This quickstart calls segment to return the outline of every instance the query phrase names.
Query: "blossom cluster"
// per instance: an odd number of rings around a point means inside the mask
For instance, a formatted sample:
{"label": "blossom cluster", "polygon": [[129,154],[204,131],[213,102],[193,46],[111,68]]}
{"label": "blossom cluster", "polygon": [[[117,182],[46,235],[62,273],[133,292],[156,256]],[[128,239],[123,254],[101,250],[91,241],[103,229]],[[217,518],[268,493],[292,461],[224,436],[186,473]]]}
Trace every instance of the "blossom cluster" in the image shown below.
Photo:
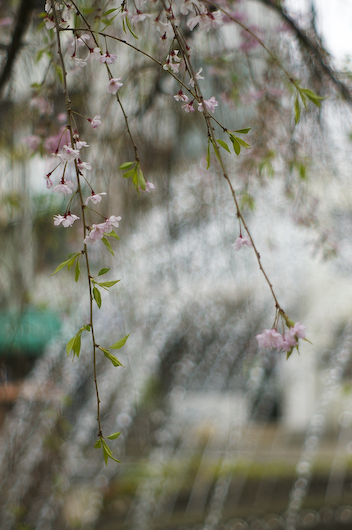
{"label": "blossom cluster", "polygon": [[91,229],[89,235],[85,237],[84,242],[85,244],[90,243],[95,243],[95,241],[103,238],[105,234],[109,234],[113,229],[113,227],[119,227],[119,222],[122,218],[119,216],[111,216],[105,219],[104,223],[93,224]]}
{"label": "blossom cluster", "polygon": [[284,334],[280,334],[276,329],[266,329],[260,334],[256,335],[256,339],[260,347],[272,349],[276,349],[279,351],[291,352],[294,347],[298,346],[298,339],[305,339],[306,335],[305,331],[307,327],[299,322],[296,322],[293,326],[288,329]]}

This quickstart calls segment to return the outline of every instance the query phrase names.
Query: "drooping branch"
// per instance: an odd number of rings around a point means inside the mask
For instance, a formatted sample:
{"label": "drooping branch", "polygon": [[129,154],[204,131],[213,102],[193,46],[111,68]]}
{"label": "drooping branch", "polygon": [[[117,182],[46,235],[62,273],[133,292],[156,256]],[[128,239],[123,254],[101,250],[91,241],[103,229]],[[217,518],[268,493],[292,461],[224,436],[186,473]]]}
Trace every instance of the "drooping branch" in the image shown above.
{"label": "drooping branch", "polygon": [[307,32],[300,28],[296,21],[291,17],[288,14],[282,6],[274,0],[258,0],[259,2],[272,9],[279,14],[295,33],[299,41],[308,53],[308,57],[310,64],[320,79],[322,78],[324,74],[331,80],[339,92],[348,103],[352,105],[352,93],[350,88],[339,79],[336,71],[331,66],[328,52],[319,44],[319,36],[317,35],[313,23],[312,28],[315,35],[315,42],[308,36]]}

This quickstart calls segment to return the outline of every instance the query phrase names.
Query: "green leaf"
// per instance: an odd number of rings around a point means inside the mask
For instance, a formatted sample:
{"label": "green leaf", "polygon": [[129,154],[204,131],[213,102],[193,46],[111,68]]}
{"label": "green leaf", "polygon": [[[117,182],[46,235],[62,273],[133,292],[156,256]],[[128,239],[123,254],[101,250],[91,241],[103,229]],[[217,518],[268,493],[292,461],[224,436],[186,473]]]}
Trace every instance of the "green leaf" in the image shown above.
{"label": "green leaf", "polygon": [[104,355],[110,360],[115,367],[122,366],[123,366],[121,362],[112,354],[106,349],[101,347],[98,348],[102,351],[103,351]]}
{"label": "green leaf", "polygon": [[79,261],[78,258],[76,262],[75,273],[75,281],[77,282],[79,278],[80,272],[80,268]]}
{"label": "green leaf", "polygon": [[110,14],[118,9],[119,8],[112,8],[114,9],[110,9],[103,14],[102,16],[104,17]]}
{"label": "green leaf", "polygon": [[101,448],[102,445],[101,440],[102,439],[99,439],[95,442],[94,447],[95,448]]}
{"label": "green leaf", "polygon": [[295,113],[295,124],[299,124],[298,123],[300,119],[300,117],[301,111],[300,104],[298,96],[298,94],[297,92],[295,99],[294,105]]}
{"label": "green leaf", "polygon": [[138,168],[137,172],[138,176],[138,185],[144,192],[146,187],[146,182],[143,173],[139,167]]}
{"label": "green leaf", "polygon": [[103,268],[99,270],[98,276],[100,276],[106,274],[110,269],[111,268]]}
{"label": "green leaf", "polygon": [[246,142],[242,139],[238,137],[233,136],[233,138],[235,138],[238,143],[243,147],[247,149],[251,149],[251,146]]}
{"label": "green leaf", "polygon": [[89,332],[91,328],[92,327],[88,324],[89,325],[85,325],[84,324],[83,329]]}
{"label": "green leaf", "polygon": [[68,356],[73,348],[73,345],[75,341],[76,337],[76,334],[74,337],[70,339],[66,346],[66,351]]}
{"label": "green leaf", "polygon": [[68,270],[70,270],[70,269],[73,265],[76,259],[79,255],[79,253],[77,253],[73,254],[73,255],[69,261],[67,265],[68,266]]}
{"label": "green leaf", "polygon": [[118,240],[120,239],[114,230],[113,230],[109,233],[106,234],[110,237],[112,237]]}
{"label": "green leaf", "polygon": [[99,308],[101,307],[101,303],[102,303],[101,299],[101,295],[99,290],[95,287],[93,289],[93,296]]}
{"label": "green leaf", "polygon": [[321,105],[320,101],[326,99],[326,97],[319,96],[309,89],[301,88],[300,89],[301,96],[302,98],[302,93],[314,104],[319,107],[321,107]]}
{"label": "green leaf", "polygon": [[102,441],[104,452],[106,451],[107,454],[109,458],[110,458],[116,462],[118,462],[119,463],[120,461],[114,458],[111,451],[106,442],[105,442],[103,438]]}
{"label": "green leaf", "polygon": [[217,141],[221,147],[225,148],[224,149],[230,153],[231,153],[229,148],[227,144],[223,140],[217,139]]}
{"label": "green leaf", "polygon": [[61,263],[51,275],[51,276],[57,273],[58,272],[67,265],[70,261],[71,260],[66,260],[66,261]]}
{"label": "green leaf", "polygon": [[117,15],[116,15],[111,19],[105,18],[101,18],[101,22],[106,26],[101,30],[102,32],[110,25],[111,25],[112,22]]}
{"label": "green leaf", "polygon": [[110,349],[121,349],[119,348],[123,347],[127,340],[130,335],[129,333],[128,335],[124,337],[117,342],[111,346],[110,345]]}
{"label": "green leaf", "polygon": [[209,169],[210,165],[210,141],[208,141],[207,152],[206,160],[207,162],[207,169]]}
{"label": "green leaf", "polygon": [[135,186],[135,188],[139,193],[139,181],[138,170],[138,166],[136,166],[133,171],[132,181],[134,186]]}
{"label": "green leaf", "polygon": [[107,438],[113,440],[113,439],[117,439],[121,433],[122,432],[117,432],[112,434],[108,436],[107,437]]}
{"label": "green leaf", "polygon": [[105,463],[107,466],[109,456],[110,456],[106,449],[104,445],[103,446],[103,452]]}
{"label": "green leaf", "polygon": [[98,285],[104,288],[108,288],[111,287],[120,281],[121,280],[116,280],[118,281],[110,281],[102,282],[98,283]]}
{"label": "green leaf", "polygon": [[131,27],[130,21],[128,17],[126,17],[126,24],[130,32],[134,38],[138,40],[138,36],[134,33]]}
{"label": "green leaf", "polygon": [[234,132],[242,134],[247,134],[251,129],[251,127],[242,129],[238,130],[235,130]]}
{"label": "green leaf", "polygon": [[288,360],[292,353],[293,349],[294,348],[290,348],[292,349],[287,352],[286,360]]}
{"label": "green leaf", "polygon": [[102,241],[112,255],[114,255],[114,253],[111,246],[110,242],[104,237],[103,237],[101,241]]}
{"label": "green leaf", "polygon": [[122,175],[125,178],[133,178],[135,176],[136,172],[136,167],[133,167],[133,168],[129,170]]}
{"label": "green leaf", "polygon": [[312,345],[313,343],[309,340],[306,338],[304,338],[302,339]]}
{"label": "green leaf", "polygon": [[241,149],[241,147],[239,143],[236,138],[232,135],[230,135],[230,139],[233,145],[234,150],[237,156],[238,154],[239,156]]}
{"label": "green leaf", "polygon": [[75,340],[72,349],[75,356],[76,354],[78,358],[80,353],[81,347],[81,333],[78,333],[75,338]]}
{"label": "green leaf", "polygon": [[131,168],[135,163],[136,162],[126,162],[119,166],[120,171],[121,170],[123,170]]}

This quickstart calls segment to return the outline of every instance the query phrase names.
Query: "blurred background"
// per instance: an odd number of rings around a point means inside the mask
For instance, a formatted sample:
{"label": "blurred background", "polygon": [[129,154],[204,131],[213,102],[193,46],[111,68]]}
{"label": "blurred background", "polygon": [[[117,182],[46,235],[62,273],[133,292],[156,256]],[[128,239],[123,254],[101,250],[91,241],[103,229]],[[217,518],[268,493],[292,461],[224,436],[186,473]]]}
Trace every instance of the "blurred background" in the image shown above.
{"label": "blurred background", "polygon": [[[91,145],[83,155],[94,169],[87,175],[96,193],[107,192],[98,210],[104,214],[122,216],[113,258],[99,241],[91,249],[92,268],[111,267],[106,280],[122,280],[104,298],[95,314],[98,342],[109,344],[130,333],[127,343],[118,353],[123,366],[115,368],[103,358],[97,361],[104,432],[122,432],[110,446],[120,464],[109,461],[106,467],[100,450],[94,449],[97,431],[90,342],[83,337],[80,359],[66,358],[66,343],[88,319],[88,299],[83,273],[76,284],[73,270],[51,275],[68,254],[79,251],[80,227],[54,227],[53,215],[64,213],[68,200],[46,188],[45,177],[53,168],[51,154],[56,149],[67,121],[56,61],[55,34],[44,29],[42,1],[0,2],[0,190],[0,279],[0,528],[12,529],[255,530],[346,528],[352,523],[352,332],[351,321],[352,291],[351,199],[350,181],[352,129],[349,21],[352,17],[352,7],[340,0],[331,12],[329,2],[276,2],[272,0],[221,2],[221,6],[263,40],[271,53],[267,53],[250,34],[228,17],[219,31],[206,33],[181,25],[190,44],[195,71],[203,67],[202,91],[207,99],[215,95],[219,103],[214,117],[229,130],[252,128],[245,138],[252,147],[239,155],[223,153],[233,185],[277,297],[291,319],[306,324],[308,340],[286,361],[285,354],[259,349],[254,336],[272,325],[276,309],[251,248],[235,251],[232,245],[238,236],[238,221],[230,193],[214,159],[206,170],[207,137],[201,113],[187,114],[173,98],[180,88],[165,71],[124,45],[108,42],[108,51],[119,56],[111,71],[125,83],[119,91],[138,150],[144,175],[156,188],[149,193],[137,193],[117,167],[135,156],[125,132],[125,122],[115,99],[107,93],[102,64],[92,63],[81,69],[72,58],[71,34],[62,36],[68,71],[69,89],[81,139]],[[121,20],[102,14],[119,3],[81,2],[80,7],[90,23],[149,52],[164,64],[171,45],[155,32],[152,18],[133,26],[139,40],[122,32]],[[309,105],[295,125],[292,88],[278,61],[291,75],[325,99],[320,108]],[[102,126],[94,130],[86,119],[101,115]],[[79,206],[73,201],[70,211],[79,216]],[[141,11],[153,12],[153,6],[142,4]]]}

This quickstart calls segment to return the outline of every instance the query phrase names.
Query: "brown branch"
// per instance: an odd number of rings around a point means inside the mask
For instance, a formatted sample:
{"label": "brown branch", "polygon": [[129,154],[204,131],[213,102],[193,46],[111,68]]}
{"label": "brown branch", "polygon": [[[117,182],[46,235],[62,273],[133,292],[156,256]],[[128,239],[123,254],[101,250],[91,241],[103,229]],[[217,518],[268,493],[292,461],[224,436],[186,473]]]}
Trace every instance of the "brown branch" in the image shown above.
{"label": "brown branch", "polygon": [[0,96],[3,91],[6,84],[10,77],[16,59],[23,44],[23,37],[29,25],[32,12],[37,6],[38,2],[35,0],[22,0],[17,13],[16,21],[10,45],[6,47],[7,51],[7,55],[5,63],[0,75]]}

